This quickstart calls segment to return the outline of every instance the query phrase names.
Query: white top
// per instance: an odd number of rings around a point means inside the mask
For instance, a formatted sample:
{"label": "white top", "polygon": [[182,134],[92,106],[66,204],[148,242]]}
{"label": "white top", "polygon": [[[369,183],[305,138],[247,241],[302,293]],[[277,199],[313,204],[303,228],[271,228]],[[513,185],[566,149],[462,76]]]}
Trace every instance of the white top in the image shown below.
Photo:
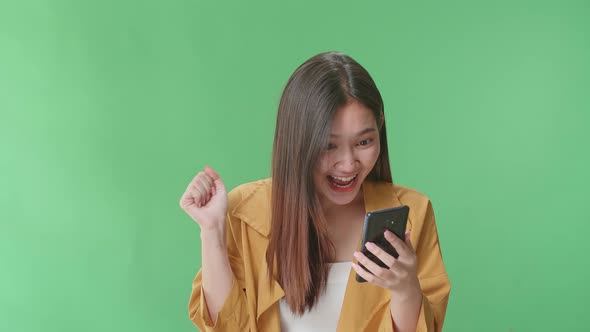
{"label": "white top", "polygon": [[295,316],[290,309],[283,297],[279,302],[280,311],[281,331],[286,332],[330,331],[331,332],[336,331],[342,305],[347,282],[351,268],[351,262],[340,262],[336,263],[330,263],[330,271],[328,277],[326,291],[321,295],[317,303],[311,311],[307,311],[303,316]]}

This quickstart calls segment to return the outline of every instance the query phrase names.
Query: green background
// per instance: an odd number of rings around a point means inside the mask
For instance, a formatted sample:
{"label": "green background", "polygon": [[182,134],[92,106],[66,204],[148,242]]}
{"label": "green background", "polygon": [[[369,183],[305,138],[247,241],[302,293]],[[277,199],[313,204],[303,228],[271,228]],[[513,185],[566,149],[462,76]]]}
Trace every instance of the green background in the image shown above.
{"label": "green background", "polygon": [[316,1],[220,2],[195,0],[131,1],[18,0],[0,2],[0,331],[194,331],[186,310],[193,278],[200,265],[199,227],[178,207],[179,199],[190,180],[206,164],[217,169],[229,187],[268,176],[276,111],[282,88],[297,65],[317,53],[334,49],[351,55],[371,73],[384,97],[394,180],[428,194],[434,204],[445,263],[453,285],[445,325],[445,331],[578,331],[588,327],[587,300],[590,293],[588,205],[590,122],[590,3],[586,1],[502,1],[372,2]]}

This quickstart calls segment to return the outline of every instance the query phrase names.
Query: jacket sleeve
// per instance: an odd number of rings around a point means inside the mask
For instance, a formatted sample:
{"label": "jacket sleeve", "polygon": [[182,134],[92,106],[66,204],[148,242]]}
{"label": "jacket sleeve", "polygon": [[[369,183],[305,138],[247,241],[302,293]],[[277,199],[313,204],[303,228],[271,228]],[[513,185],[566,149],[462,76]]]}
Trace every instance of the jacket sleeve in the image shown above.
{"label": "jacket sleeve", "polygon": [[229,331],[234,332],[247,330],[249,317],[247,307],[246,297],[244,289],[244,272],[243,261],[237,249],[234,233],[228,213],[226,229],[226,241],[229,260],[232,271],[232,287],[229,294],[221,308],[218,314],[215,322],[212,321],[208,310],[202,286],[202,270],[199,270],[192,284],[192,291],[189,303],[189,316],[191,320],[201,331],[214,332],[212,331],[221,332]]}
{"label": "jacket sleeve", "polygon": [[434,213],[431,202],[429,200],[424,215],[424,221],[422,231],[420,232],[419,239],[416,250],[418,261],[418,276],[423,294],[423,298],[417,327],[417,331],[440,332],[442,329],[450,292],[450,282],[444,266],[440,248]]}

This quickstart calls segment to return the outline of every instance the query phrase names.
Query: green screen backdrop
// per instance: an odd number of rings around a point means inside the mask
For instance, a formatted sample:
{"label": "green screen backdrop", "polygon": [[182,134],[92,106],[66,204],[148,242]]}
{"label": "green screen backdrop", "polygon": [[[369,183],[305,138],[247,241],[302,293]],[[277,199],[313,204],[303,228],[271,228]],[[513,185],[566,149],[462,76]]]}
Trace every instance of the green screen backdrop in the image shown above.
{"label": "green screen backdrop", "polygon": [[588,193],[590,161],[590,3],[586,1],[511,1],[363,2],[359,1],[221,2],[196,0],[142,1],[21,0],[0,2],[0,331],[196,331],[186,313],[192,280],[201,263],[198,227],[177,204],[190,179],[207,164],[219,171],[228,187],[269,176],[276,109],[285,82],[299,64],[321,51],[338,50],[351,55],[371,73],[385,99],[394,182],[420,190],[433,200],[445,263],[453,285],[445,325],[445,331],[580,331],[590,324],[586,308],[590,289]]}

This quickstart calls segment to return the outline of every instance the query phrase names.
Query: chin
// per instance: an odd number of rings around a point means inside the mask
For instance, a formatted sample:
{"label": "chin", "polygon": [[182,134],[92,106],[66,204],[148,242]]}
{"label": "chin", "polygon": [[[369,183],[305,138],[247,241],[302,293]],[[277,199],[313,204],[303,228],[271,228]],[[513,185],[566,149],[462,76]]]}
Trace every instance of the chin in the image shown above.
{"label": "chin", "polygon": [[347,199],[339,198],[338,199],[334,198],[330,198],[328,199],[332,204],[340,206],[344,206],[348,205],[354,201],[356,197],[356,194],[355,196]]}
{"label": "chin", "polygon": [[323,189],[323,195],[325,200],[331,204],[341,206],[345,206],[355,201],[359,194],[361,189],[360,183],[354,190],[347,192],[338,192],[333,190],[329,184],[326,184]]}

